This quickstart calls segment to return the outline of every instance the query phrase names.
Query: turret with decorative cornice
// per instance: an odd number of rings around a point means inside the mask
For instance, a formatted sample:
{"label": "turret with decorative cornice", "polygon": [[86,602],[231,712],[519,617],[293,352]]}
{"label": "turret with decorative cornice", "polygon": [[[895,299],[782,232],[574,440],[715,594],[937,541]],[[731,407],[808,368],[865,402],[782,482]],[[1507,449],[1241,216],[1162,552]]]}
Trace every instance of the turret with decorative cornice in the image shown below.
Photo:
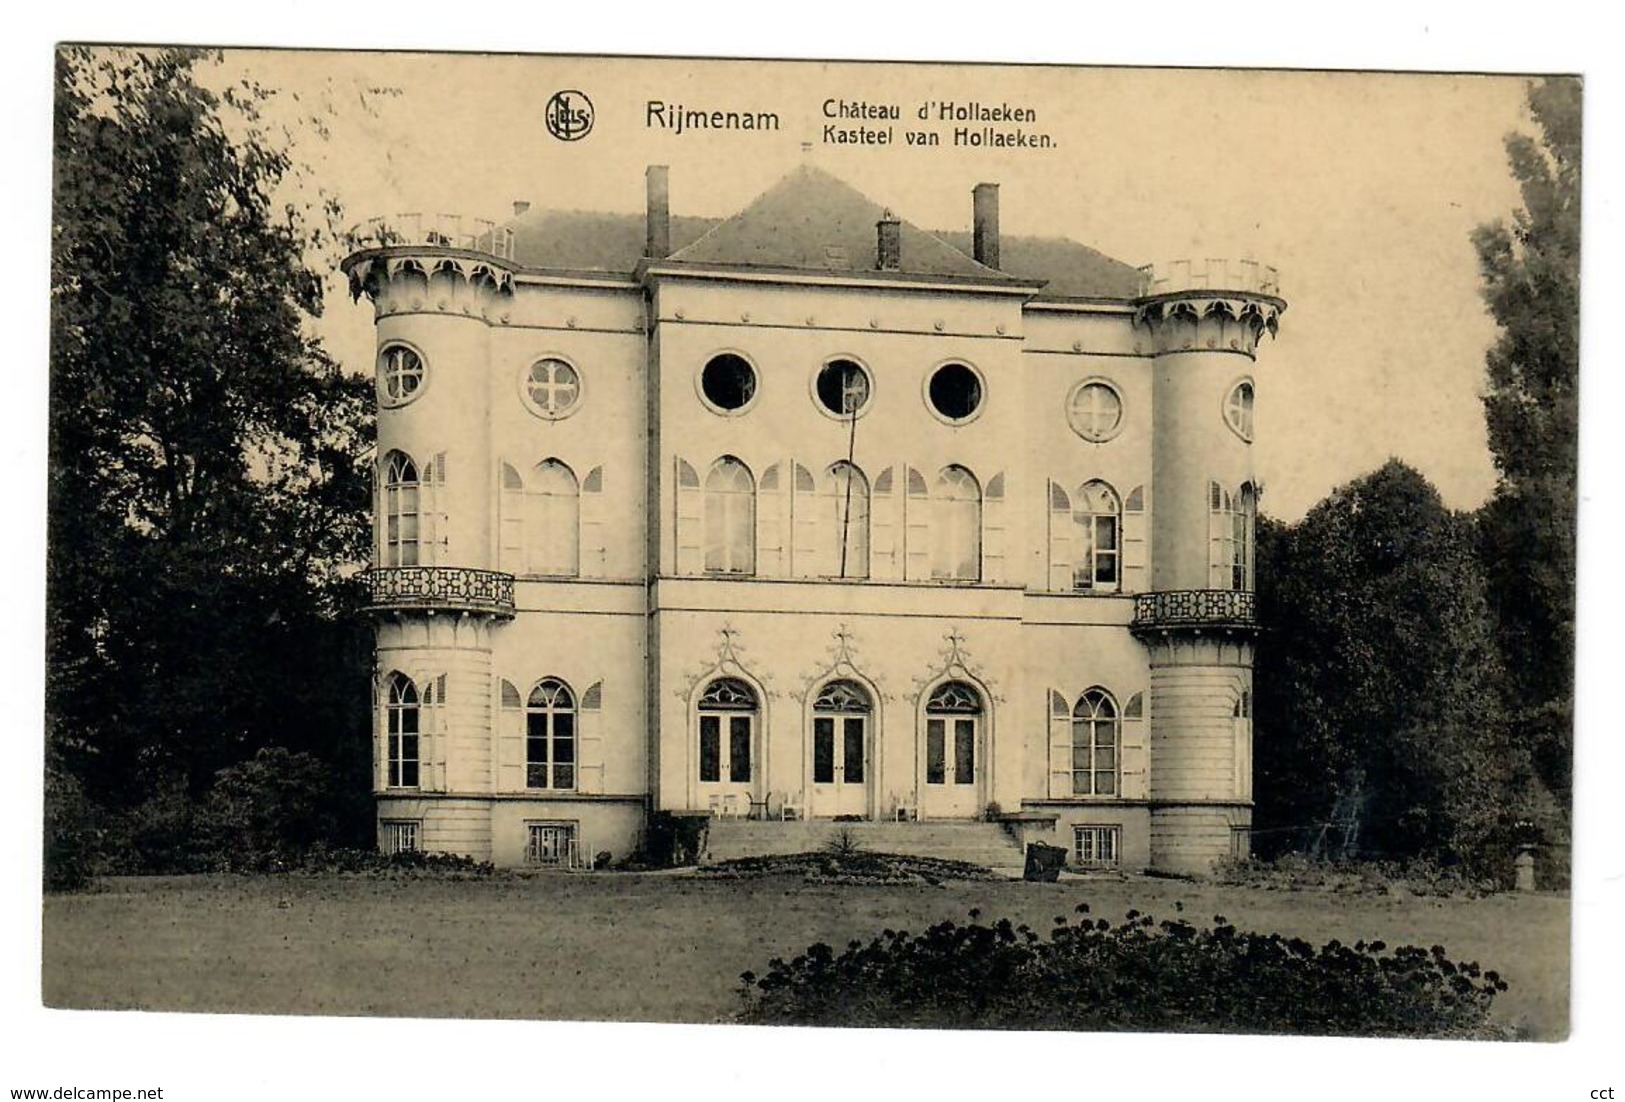
{"label": "turret with decorative cornice", "polygon": [[1254,528],[1258,491],[1252,463],[1256,385],[1253,368],[1261,334],[1274,334],[1285,306],[1275,269],[1250,261],[1208,260],[1142,268],[1142,297],[1136,301],[1135,325],[1152,351],[1154,424],[1151,591],[1137,596],[1133,631],[1150,650],[1152,730],[1150,782],[1152,864],[1172,872],[1205,872],[1227,857],[1246,855],[1251,816],[1251,717],[1254,617]]}

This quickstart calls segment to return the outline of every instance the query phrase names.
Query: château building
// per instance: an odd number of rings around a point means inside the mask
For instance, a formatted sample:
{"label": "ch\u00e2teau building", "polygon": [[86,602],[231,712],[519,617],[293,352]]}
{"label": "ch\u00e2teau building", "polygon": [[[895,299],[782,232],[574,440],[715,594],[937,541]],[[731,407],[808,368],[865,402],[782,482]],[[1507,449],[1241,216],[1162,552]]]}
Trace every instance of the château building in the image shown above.
{"label": "ch\u00e2teau building", "polygon": [[803,166],[725,220],[672,215],[665,166],[648,169],[646,216],[543,210],[519,203],[506,224],[409,217],[374,224],[373,242],[344,261],[352,290],[376,309],[378,429],[375,567],[368,574],[376,623],[376,792],[381,847],[457,852],[505,865],[574,864],[633,853],[655,813],[706,817],[713,838],[794,850],[833,819],[883,824],[885,845],[954,851],[955,837],[1036,841],[1065,846],[1077,865],[1198,871],[1246,850],[1251,811],[1255,352],[1285,307],[1272,268],[1203,259],[1136,269],[1064,238],[1000,236],[997,185],[975,187],[968,231],[925,232],[819,169]]}

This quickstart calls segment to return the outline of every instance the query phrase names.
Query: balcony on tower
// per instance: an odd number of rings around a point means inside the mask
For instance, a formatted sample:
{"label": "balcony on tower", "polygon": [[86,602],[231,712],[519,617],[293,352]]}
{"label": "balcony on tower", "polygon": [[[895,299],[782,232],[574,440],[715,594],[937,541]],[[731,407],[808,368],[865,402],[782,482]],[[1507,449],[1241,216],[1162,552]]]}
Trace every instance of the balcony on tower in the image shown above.
{"label": "balcony on tower", "polygon": [[1252,632],[1257,630],[1255,593],[1243,590],[1200,589],[1196,590],[1165,590],[1137,594],[1131,630],[1138,634],[1178,630],[1205,629]]}
{"label": "balcony on tower", "polygon": [[510,263],[514,260],[514,234],[511,228],[496,225],[492,220],[456,214],[405,213],[389,217],[376,217],[352,228],[353,246],[358,251],[379,248],[424,246],[485,254]]}
{"label": "balcony on tower", "polygon": [[1140,297],[1144,298],[1193,291],[1224,291],[1280,297],[1279,274],[1277,268],[1252,260],[1210,259],[1198,260],[1184,259],[1158,264],[1149,264],[1138,268],[1141,278]]}
{"label": "balcony on tower", "polygon": [[505,620],[515,615],[514,576],[506,573],[462,567],[422,566],[370,568],[365,574],[369,588],[368,611],[376,613],[403,612],[482,614]]}

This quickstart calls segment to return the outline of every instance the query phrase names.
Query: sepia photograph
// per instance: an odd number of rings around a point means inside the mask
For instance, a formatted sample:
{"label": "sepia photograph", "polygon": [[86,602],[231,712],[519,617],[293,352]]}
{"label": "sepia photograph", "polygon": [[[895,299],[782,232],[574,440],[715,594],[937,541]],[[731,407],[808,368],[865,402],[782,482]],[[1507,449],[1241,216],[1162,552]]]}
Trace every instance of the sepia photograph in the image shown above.
{"label": "sepia photograph", "polygon": [[[1498,1063],[1611,1026],[1575,1018],[1576,700],[1582,150],[1593,129],[1580,73],[839,60],[61,41],[52,47],[48,377],[44,469],[43,773],[34,1006],[60,1029],[125,1020],[175,1040],[324,1020],[395,1065],[376,1096],[417,1097],[413,1069],[433,1050],[437,1077],[494,1045],[573,1064],[558,1089],[593,1090],[645,1045],[681,1089],[812,1097],[794,1066],[921,1058],[936,1090],[998,1090],[979,1070],[953,1087],[956,1051],[1031,1063],[1035,1091],[1128,1043],[1143,1063],[1179,1035],[1221,1035],[1250,1061],[1319,1037]],[[100,1071],[92,1093],[13,1097],[204,1097]],[[764,1062],[701,1072],[740,1045]]]}

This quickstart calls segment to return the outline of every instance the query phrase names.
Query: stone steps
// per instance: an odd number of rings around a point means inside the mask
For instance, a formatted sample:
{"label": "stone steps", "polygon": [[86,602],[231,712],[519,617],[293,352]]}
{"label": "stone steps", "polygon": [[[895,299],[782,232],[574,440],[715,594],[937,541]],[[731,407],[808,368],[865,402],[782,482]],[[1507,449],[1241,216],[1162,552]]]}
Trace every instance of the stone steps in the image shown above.
{"label": "stone steps", "polygon": [[914,822],[910,823],[809,821],[781,822],[718,818],[710,821],[702,863],[823,850],[844,833],[865,851],[956,860],[991,868],[1020,868],[1025,856],[1018,842],[997,823],[963,822]]}

